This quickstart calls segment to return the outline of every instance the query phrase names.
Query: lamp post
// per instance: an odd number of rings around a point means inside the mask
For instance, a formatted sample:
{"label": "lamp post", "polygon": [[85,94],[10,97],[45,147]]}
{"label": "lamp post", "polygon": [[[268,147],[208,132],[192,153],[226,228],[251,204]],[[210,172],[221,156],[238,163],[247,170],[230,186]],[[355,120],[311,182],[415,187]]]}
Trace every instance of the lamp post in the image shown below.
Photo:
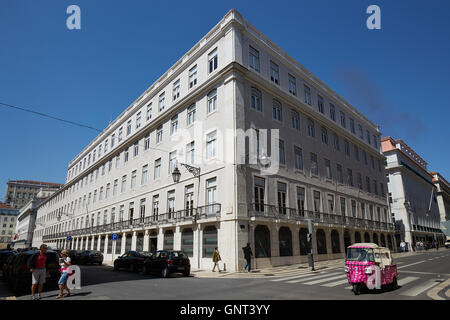
{"label": "lamp post", "polygon": [[[172,171],[172,175],[174,183],[179,183],[181,177],[181,173],[179,169],[178,168],[178,164],[179,164],[185,167],[193,176],[198,178],[198,182],[197,203],[197,208],[198,208],[199,195],[200,191],[200,167],[196,167],[183,163],[179,163],[177,160],[174,170]],[[198,260],[198,269],[200,269],[200,240],[201,242],[200,235],[200,230],[198,230],[198,254],[197,252]],[[198,218],[198,214],[197,209],[193,217],[193,222],[195,226],[199,229],[197,223]]]}

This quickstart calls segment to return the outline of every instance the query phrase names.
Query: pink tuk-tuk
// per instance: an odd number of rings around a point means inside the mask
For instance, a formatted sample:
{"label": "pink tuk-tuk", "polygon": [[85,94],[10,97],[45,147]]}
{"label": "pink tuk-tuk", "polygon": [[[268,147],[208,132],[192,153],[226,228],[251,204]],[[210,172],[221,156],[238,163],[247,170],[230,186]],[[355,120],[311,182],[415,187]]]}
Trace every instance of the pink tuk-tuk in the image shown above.
{"label": "pink tuk-tuk", "polygon": [[352,286],[352,290],[356,296],[360,293],[362,288],[375,289],[380,289],[384,286],[388,286],[394,289],[397,288],[398,275],[397,268],[393,261],[390,250],[388,248],[380,247],[376,244],[372,243],[357,243],[347,247],[347,254],[345,264],[345,270],[347,274],[348,281]]}

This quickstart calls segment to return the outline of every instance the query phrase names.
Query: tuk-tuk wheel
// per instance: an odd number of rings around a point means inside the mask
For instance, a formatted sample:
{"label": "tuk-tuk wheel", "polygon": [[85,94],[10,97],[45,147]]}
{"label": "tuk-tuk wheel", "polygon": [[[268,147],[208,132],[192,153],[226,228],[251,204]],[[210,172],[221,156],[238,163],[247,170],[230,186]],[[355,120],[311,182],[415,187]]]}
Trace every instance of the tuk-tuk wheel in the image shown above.
{"label": "tuk-tuk wheel", "polygon": [[359,295],[361,290],[361,285],[359,284],[353,284],[353,286],[352,291],[353,291],[355,295]]}
{"label": "tuk-tuk wheel", "polygon": [[394,290],[398,288],[398,286],[397,277],[394,277],[392,284],[392,289],[394,289]]}

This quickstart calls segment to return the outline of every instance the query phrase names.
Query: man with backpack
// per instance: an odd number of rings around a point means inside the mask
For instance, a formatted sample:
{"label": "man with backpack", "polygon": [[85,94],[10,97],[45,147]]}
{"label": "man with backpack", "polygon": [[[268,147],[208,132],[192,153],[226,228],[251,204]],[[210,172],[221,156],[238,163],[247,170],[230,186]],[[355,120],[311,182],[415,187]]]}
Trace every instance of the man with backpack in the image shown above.
{"label": "man with backpack", "polygon": [[252,271],[251,270],[251,257],[253,254],[250,245],[250,243],[247,243],[247,246],[242,248],[244,253],[244,257],[245,257],[247,263],[245,267],[244,268],[244,273],[248,266],[248,272]]}

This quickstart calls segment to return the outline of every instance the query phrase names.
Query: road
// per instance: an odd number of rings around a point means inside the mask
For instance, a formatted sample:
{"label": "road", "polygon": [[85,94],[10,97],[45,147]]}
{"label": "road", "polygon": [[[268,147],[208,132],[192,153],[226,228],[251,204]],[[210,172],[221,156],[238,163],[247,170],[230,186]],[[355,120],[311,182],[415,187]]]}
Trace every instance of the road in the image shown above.
{"label": "road", "polygon": [[[111,300],[146,299],[153,300],[161,299],[214,300],[218,299],[229,300],[253,299],[258,300],[274,299],[287,300],[331,299],[336,300],[361,300],[368,299],[372,300],[385,299],[401,300],[420,299],[443,299],[450,300],[450,250],[436,252],[431,250],[422,254],[400,257],[395,260],[400,273],[399,288],[393,291],[369,292],[356,296],[351,291],[341,264],[332,266],[313,273],[295,269],[287,273],[264,276],[257,278],[235,278],[231,277],[211,278],[198,277],[194,276],[186,277],[175,275],[165,279],[147,275],[134,274],[126,271],[114,272],[111,267],[103,266],[82,266],[82,290],[73,290],[73,295],[62,300]],[[43,299],[55,299],[58,293],[56,289],[42,293]],[[14,296],[1,283],[0,297]],[[26,300],[31,299],[29,295],[15,297],[19,300]]]}

